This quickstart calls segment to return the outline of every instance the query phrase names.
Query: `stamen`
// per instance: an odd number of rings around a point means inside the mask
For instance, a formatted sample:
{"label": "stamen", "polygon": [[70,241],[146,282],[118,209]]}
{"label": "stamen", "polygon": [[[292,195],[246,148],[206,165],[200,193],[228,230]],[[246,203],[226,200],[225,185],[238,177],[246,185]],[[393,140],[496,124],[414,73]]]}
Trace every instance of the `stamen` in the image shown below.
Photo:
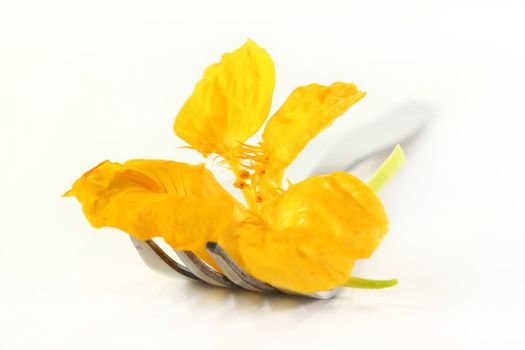
{"label": "stamen", "polygon": [[245,181],[241,180],[238,180],[234,182],[234,187],[241,189],[243,189],[247,187],[248,185]]}
{"label": "stamen", "polygon": [[247,179],[252,175],[246,170],[242,170],[238,172],[238,177],[242,179]]}

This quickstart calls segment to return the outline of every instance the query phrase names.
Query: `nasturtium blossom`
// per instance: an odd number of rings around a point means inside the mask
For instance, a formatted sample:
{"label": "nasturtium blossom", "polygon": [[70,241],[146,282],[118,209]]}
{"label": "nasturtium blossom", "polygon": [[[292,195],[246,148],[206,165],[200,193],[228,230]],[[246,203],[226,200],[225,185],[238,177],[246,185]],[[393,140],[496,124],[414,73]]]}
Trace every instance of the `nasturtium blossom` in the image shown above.
{"label": "nasturtium blossom", "polygon": [[[353,84],[338,82],[328,86],[313,84],[295,89],[277,112],[267,120],[271,105],[275,79],[274,64],[267,52],[249,39],[245,44],[206,69],[203,77],[175,119],[174,132],[205,157],[213,154],[235,174],[235,186],[241,190],[246,203],[241,203],[224,190],[205,166],[160,160],[132,160],[122,164],[105,161],[83,175],[65,195],[75,197],[81,202],[85,216],[93,227],[116,227],[141,240],[161,237],[175,249],[192,251],[218,269],[205,251],[205,244],[210,241],[219,243],[243,269],[255,277],[277,287],[299,292],[311,292],[332,289],[343,285],[367,288],[393,286],[393,281],[371,281],[350,277],[354,261],[369,257],[382,240],[388,229],[388,220],[383,206],[376,193],[397,170],[404,160],[401,149],[397,148],[367,184],[352,175],[343,172],[314,176],[297,183],[283,187],[284,172],[310,140],[366,95]],[[266,123],[261,141],[255,145],[245,142]]]}

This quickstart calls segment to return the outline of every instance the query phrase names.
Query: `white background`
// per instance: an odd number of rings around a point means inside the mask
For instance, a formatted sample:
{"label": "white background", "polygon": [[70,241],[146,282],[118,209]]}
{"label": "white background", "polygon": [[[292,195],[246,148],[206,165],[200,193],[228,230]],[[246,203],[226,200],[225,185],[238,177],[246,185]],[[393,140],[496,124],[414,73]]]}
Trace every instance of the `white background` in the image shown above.
{"label": "white background", "polygon": [[[114,349],[266,348],[441,349],[480,348],[525,349],[525,304],[523,184],[525,51],[523,42],[525,6],[522,1],[278,1],[139,2],[135,1],[0,1],[0,240],[0,349]],[[412,142],[406,145],[408,164],[381,194],[391,220],[391,232],[371,259],[360,264],[355,274],[372,278],[399,278],[399,286],[381,291],[347,290],[332,301],[309,301],[296,298],[227,291],[180,280],[171,280],[146,269],[125,234],[111,229],[93,230],[87,223],[76,200],[59,198],[78,176],[104,159],[158,158],[200,162],[198,154],[176,148],[183,144],[172,134],[173,119],[207,65],[242,44],[249,37],[267,49],[276,63],[277,77],[273,111],[279,106],[294,87],[313,82],[354,81],[369,95],[322,136],[326,140],[355,121],[413,99],[434,105],[437,118]],[[301,161],[292,167],[291,174],[301,174]]]}

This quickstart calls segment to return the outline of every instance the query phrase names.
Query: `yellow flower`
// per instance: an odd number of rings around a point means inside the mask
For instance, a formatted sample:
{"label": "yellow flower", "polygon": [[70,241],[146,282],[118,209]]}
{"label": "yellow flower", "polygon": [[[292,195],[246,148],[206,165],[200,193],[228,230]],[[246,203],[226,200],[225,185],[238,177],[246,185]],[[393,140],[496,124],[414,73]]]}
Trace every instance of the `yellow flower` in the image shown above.
{"label": "yellow flower", "polygon": [[[270,117],[262,134],[262,141],[255,145],[245,143],[264,124],[269,114],[275,80],[274,65],[266,51],[249,40],[240,48],[223,56],[220,62],[208,67],[193,93],[180,110],[173,126],[176,134],[205,156],[216,153],[236,176],[235,186],[242,190],[247,206],[240,203],[227,193],[204,166],[157,160],[134,160],[121,164],[106,161],[83,175],[66,195],[74,196],[82,203],[85,216],[94,227],[116,227],[140,239],[162,238],[175,249],[193,251],[217,268],[203,249],[207,241],[218,242],[251,275],[275,286],[299,292],[310,292],[334,288],[345,284],[349,280],[354,260],[369,257],[387,232],[387,218],[381,202],[372,188],[352,175],[341,172],[312,177],[283,189],[282,182],[285,170],[309,141],[365,95],[352,84],[338,82],[328,86],[314,84],[297,88],[274,115]],[[385,174],[378,174],[373,182],[380,186],[386,182]],[[399,162],[387,167],[391,173]]]}
{"label": "yellow flower", "polygon": [[[234,200],[219,184],[210,172],[201,165],[195,166],[171,161],[155,160],[132,160],[122,164],[105,161],[89,171],[76,181],[66,196],[75,196],[82,203],[84,213],[91,225],[97,228],[108,226],[118,228],[129,233],[139,239],[145,240],[161,236],[175,249],[186,250],[197,249],[210,240],[215,239],[214,233],[231,229]],[[208,215],[211,211],[215,215]]]}

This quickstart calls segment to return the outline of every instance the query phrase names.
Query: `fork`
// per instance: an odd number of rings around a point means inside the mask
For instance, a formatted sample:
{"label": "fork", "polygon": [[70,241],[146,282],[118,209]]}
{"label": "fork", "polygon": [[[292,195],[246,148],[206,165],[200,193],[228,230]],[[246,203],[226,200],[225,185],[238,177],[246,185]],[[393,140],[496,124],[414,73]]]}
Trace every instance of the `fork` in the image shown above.
{"label": "fork", "polygon": [[[429,105],[418,102],[413,102],[398,107],[393,110],[370,119],[368,123],[348,130],[338,139],[333,141],[325,153],[331,157],[320,157],[324,160],[309,173],[320,174],[342,169],[348,171],[363,161],[408,139],[420,131],[433,114],[433,110]],[[223,273],[217,271],[190,251],[174,251],[182,263],[174,260],[152,240],[141,240],[131,237],[134,246],[143,260],[152,270],[177,278],[181,277],[204,282],[214,286],[230,288],[240,288],[252,291],[266,293],[279,292],[317,299],[330,299],[339,293],[341,287],[329,290],[310,293],[300,293],[276,287],[253,277],[239,266],[220,245],[214,242],[208,242],[206,248],[213,259],[221,269]]]}

